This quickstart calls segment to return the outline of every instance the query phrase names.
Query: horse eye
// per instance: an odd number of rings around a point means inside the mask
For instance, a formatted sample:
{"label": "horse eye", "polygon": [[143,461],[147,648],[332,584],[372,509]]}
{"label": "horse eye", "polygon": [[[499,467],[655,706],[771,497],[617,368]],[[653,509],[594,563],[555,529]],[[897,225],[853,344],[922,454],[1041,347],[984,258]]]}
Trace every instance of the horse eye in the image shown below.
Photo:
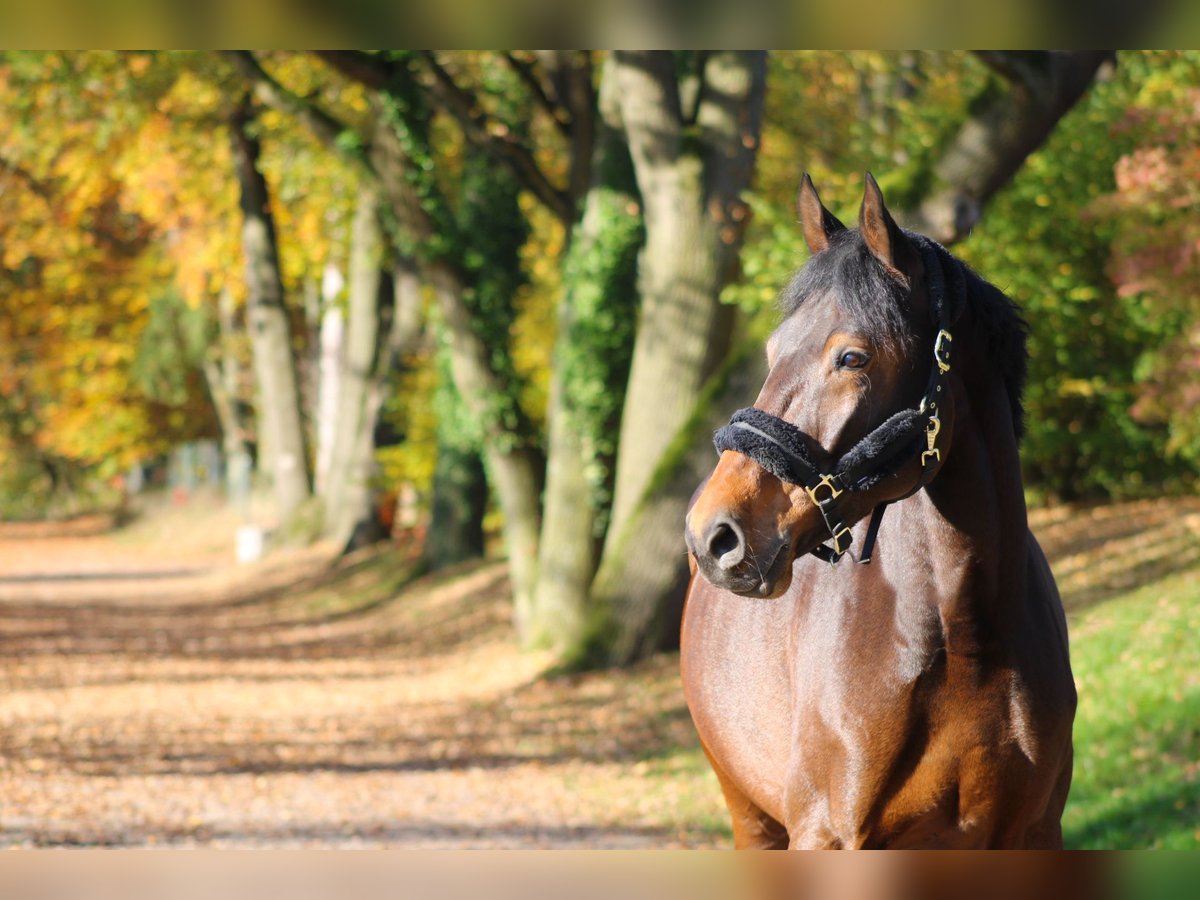
{"label": "horse eye", "polygon": [[869,359],[868,355],[862,352],[852,350],[842,354],[838,361],[838,367],[848,369],[861,369],[866,365]]}

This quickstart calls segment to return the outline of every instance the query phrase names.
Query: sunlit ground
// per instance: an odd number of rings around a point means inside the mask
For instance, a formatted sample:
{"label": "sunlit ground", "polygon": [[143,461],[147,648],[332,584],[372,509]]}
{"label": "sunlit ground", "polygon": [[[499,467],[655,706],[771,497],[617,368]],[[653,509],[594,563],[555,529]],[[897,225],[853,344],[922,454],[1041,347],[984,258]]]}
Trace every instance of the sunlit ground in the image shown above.
{"label": "sunlit ground", "polygon": [[[491,562],[413,581],[401,554],[367,553],[327,571],[323,549],[279,555],[249,568],[231,568],[233,516],[200,499],[183,508],[166,505],[114,532],[97,527],[55,537],[0,530],[0,793],[5,799],[0,841],[13,845],[113,845],[521,847],[726,847],[730,837],[719,791],[698,748],[679,690],[675,656],[665,655],[629,671],[544,680],[549,658],[513,649],[503,567]],[[1068,844],[1083,847],[1199,846],[1200,654],[1194,636],[1200,623],[1200,501],[1192,499],[1036,512],[1033,524],[1050,554],[1070,611],[1075,671],[1080,690],[1075,783],[1065,822]]]}

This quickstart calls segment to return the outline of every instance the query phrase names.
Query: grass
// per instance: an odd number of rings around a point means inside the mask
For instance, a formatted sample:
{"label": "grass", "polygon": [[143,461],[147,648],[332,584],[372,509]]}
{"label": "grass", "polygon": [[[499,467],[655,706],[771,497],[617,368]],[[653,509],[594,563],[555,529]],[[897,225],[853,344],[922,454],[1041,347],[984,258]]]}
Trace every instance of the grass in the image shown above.
{"label": "grass", "polygon": [[1072,619],[1072,660],[1080,696],[1075,731],[1076,758],[1073,785],[1063,822],[1067,847],[1083,849],[1200,848],[1200,632],[1200,566],[1113,598]]}

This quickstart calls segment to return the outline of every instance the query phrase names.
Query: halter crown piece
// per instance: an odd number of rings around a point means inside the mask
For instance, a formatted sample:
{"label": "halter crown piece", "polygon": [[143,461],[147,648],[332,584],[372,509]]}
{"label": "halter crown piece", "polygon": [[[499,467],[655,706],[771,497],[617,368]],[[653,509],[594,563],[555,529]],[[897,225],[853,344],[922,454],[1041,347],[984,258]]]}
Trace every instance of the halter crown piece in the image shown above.
{"label": "halter crown piece", "polygon": [[811,439],[792,424],[752,406],[736,411],[728,424],[715,432],[714,445],[719,453],[729,449],[744,454],[782,480],[803,487],[822,514],[833,545],[819,544],[809,552],[834,565],[851,549],[853,537],[837,502],[844,493],[867,491],[919,455],[922,471],[918,484],[906,496],[876,505],[857,561],[869,564],[886,505],[909,497],[930,483],[942,458],[937,444],[940,433],[939,403],[946,394],[946,377],[950,370],[952,335],[950,329],[958,319],[965,301],[966,283],[961,264],[936,242],[919,234],[904,232],[921,253],[927,279],[931,317],[938,330],[933,347],[933,362],[929,381],[918,408],[900,410],[867,434],[834,463],[829,471],[822,471],[813,461],[807,449]]}

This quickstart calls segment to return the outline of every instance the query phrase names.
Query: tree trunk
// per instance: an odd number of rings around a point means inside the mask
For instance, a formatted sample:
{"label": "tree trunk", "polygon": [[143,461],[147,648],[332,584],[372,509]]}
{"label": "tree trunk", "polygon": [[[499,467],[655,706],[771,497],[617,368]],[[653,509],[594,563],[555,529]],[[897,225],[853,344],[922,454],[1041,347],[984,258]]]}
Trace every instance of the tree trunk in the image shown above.
{"label": "tree trunk", "polygon": [[381,298],[391,295],[392,301],[387,306],[391,313],[380,316],[380,329],[385,338],[379,348],[366,388],[356,442],[350,458],[338,516],[332,522],[334,535],[344,543],[344,549],[348,551],[389,537],[379,518],[378,495],[374,481],[377,470],[375,457],[377,433],[388,377],[400,355],[411,351],[419,339],[421,329],[419,280],[410,260],[406,260],[389,273],[383,273],[380,278]]}
{"label": "tree trunk", "polygon": [[682,555],[681,528],[688,492],[678,489],[676,471],[694,434],[687,425],[696,420],[704,386],[726,357],[733,330],[733,308],[720,305],[719,292],[734,275],[747,212],[739,194],[749,186],[759,140],[765,80],[765,54],[732,52],[702,56],[699,84],[680,84],[670,53],[618,53],[616,57],[621,112],[644,205],[647,239],[640,257],[641,311],[622,419],[613,510],[600,567],[592,587],[593,630],[587,654],[594,656],[602,644],[610,644],[614,658],[624,661],[650,647],[671,604]]}
{"label": "tree trunk", "polygon": [[[536,576],[536,563],[544,459],[532,442],[527,423],[520,421],[520,410],[510,406],[508,411],[517,421],[498,421],[494,398],[511,396],[511,387],[492,364],[497,348],[489,344],[472,322],[475,315],[467,296],[479,287],[464,268],[445,255],[423,259],[423,275],[432,286],[443,324],[450,336],[450,362],[454,383],[467,411],[484,427],[484,462],[504,518],[504,534],[514,598],[514,623],[523,638],[531,615]],[[425,206],[442,205],[445,198],[421,201],[407,172],[414,166],[387,116],[382,116],[373,144],[372,162],[394,212],[400,234],[417,245],[445,244],[447,237],[439,233]],[[487,335],[490,341],[507,341],[506,335]]]}
{"label": "tree trunk", "polygon": [[345,337],[345,315],[337,300],[343,286],[343,277],[338,268],[331,263],[326,266],[321,287],[322,309],[316,344],[318,349],[315,423],[316,455],[315,476],[316,492],[320,495],[327,493],[327,482],[336,437],[337,415],[343,348]]}
{"label": "tree trunk", "polygon": [[295,355],[280,275],[275,230],[270,210],[267,185],[258,167],[260,144],[247,130],[253,116],[243,106],[231,121],[233,152],[240,189],[240,204],[243,215],[242,236],[248,294],[248,322],[259,400],[259,428],[262,442],[272,454],[265,467],[270,474],[280,522],[284,524],[310,495],[309,463],[302,416]]}
{"label": "tree trunk", "polygon": [[372,383],[381,346],[381,317],[390,315],[380,296],[391,285],[384,285],[381,275],[382,243],[377,196],[371,188],[362,188],[358,196],[351,237],[346,324],[338,369],[338,396],[334,417],[333,440],[322,498],[324,510],[324,534],[340,542],[347,538],[359,514],[357,505],[362,490],[350,490],[353,481],[362,477],[364,444],[371,449],[377,409],[373,409]]}
{"label": "tree trunk", "polygon": [[437,457],[434,474],[431,517],[423,551],[424,564],[432,570],[484,555],[483,522],[488,496],[486,477],[479,452],[464,439],[456,419],[466,414],[461,410],[461,400],[450,384],[446,388],[438,423]]}
{"label": "tree trunk", "polygon": [[601,122],[592,159],[591,186],[586,195],[583,214],[565,259],[548,413],[548,458],[536,591],[528,638],[531,644],[553,646],[568,656],[587,634],[589,589],[597,566],[612,489],[615,448],[637,312],[636,269],[638,249],[644,237],[630,154],[619,131],[611,59],[604,69],[600,94]]}
{"label": "tree trunk", "polygon": [[603,561],[592,586],[593,617],[588,642],[580,647],[572,661],[579,665],[626,664],[663,647],[676,646],[688,573],[687,558],[683,538],[683,523],[690,497],[711,472],[716,460],[710,439],[713,431],[725,424],[733,411],[751,402],[767,376],[762,333],[744,339],[706,386],[688,421],[680,428],[652,476],[653,488],[648,491],[620,533],[611,533]]}
{"label": "tree trunk", "polygon": [[374,187],[361,189],[353,225],[349,274],[347,323],[338,381],[339,387],[334,438],[324,496],[325,534],[341,543],[357,546],[386,537],[378,521],[372,480],[375,469],[375,437],[383,396],[384,382],[398,354],[414,343],[419,329],[419,283],[408,265],[398,270],[396,281],[383,266],[385,251],[380,218],[380,199]]}
{"label": "tree trunk", "polygon": [[666,448],[690,413],[705,382],[726,355],[732,322],[732,308],[720,305],[719,293],[733,274],[748,212],[740,194],[749,185],[758,146],[765,81],[765,53],[723,52],[706,57],[693,107],[685,111],[672,53],[666,52],[617,53],[615,70],[624,124],[645,209],[646,243],[640,258],[641,311],[621,427],[615,495],[606,553],[639,503]]}
{"label": "tree trunk", "polygon": [[[492,432],[484,435],[483,455],[489,479],[495,491],[504,519],[504,536],[514,597],[514,621],[519,635],[524,642],[531,616],[536,578],[537,541],[540,524],[540,503],[544,462],[533,448],[518,442],[518,436]],[[494,418],[488,400],[504,390],[489,362],[490,350],[471,327],[471,313],[462,296],[465,286],[447,267],[436,266],[433,271],[435,292],[444,323],[450,334],[450,365],[456,387],[468,412],[479,421],[487,422]]]}
{"label": "tree trunk", "polygon": [[242,420],[240,397],[240,368],[234,346],[236,328],[233,296],[228,288],[224,288],[218,297],[217,339],[213,348],[203,361],[203,371],[222,435],[222,447],[227,498],[244,512],[248,511],[250,473],[253,465],[245,426]]}

